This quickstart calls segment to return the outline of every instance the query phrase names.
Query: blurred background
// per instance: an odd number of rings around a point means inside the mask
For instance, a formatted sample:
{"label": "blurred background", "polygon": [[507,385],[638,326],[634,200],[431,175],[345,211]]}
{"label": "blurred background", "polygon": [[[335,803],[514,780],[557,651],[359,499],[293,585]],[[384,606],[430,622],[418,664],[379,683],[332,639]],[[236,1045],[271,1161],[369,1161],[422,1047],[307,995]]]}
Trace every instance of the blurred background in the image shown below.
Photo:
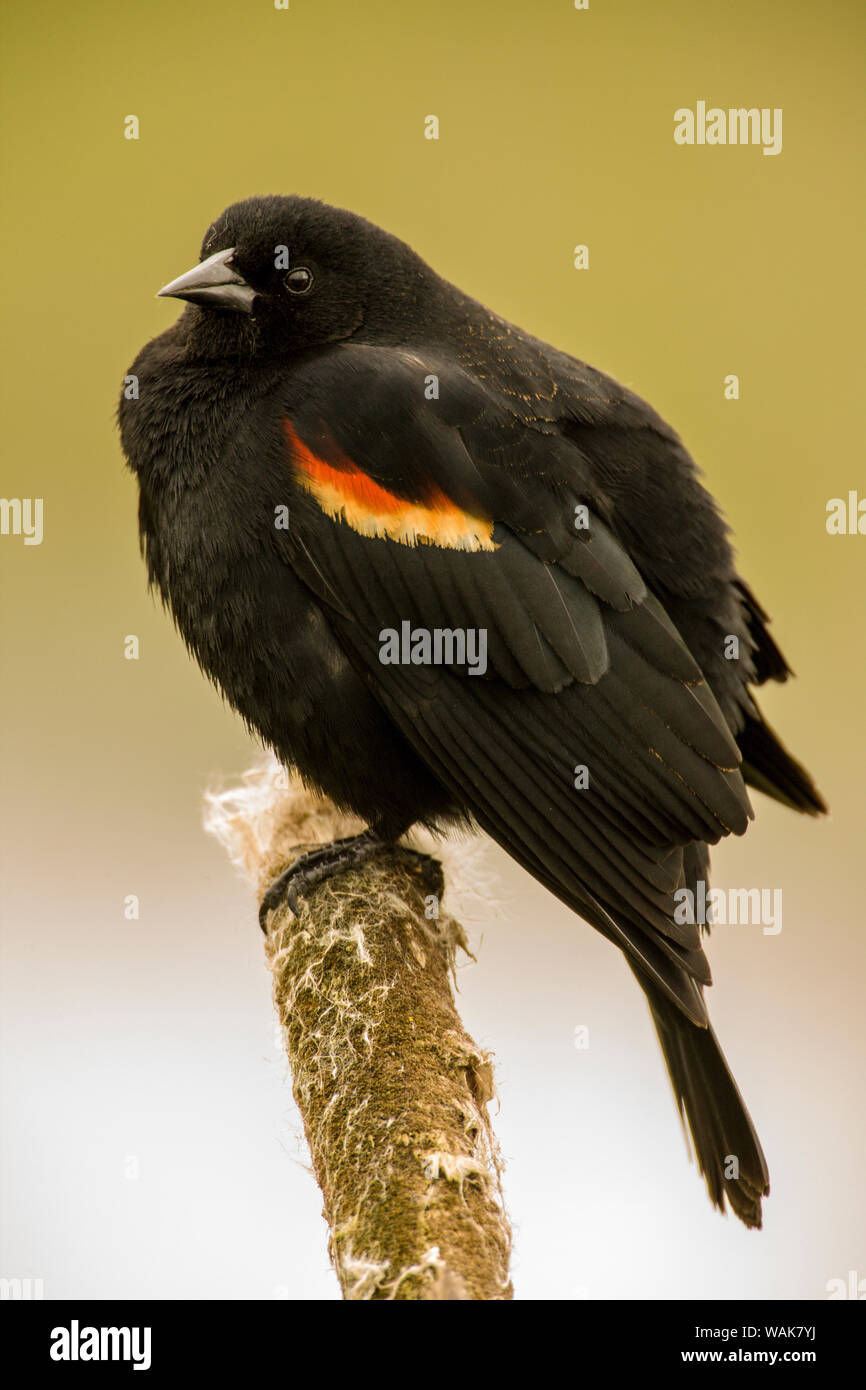
{"label": "blurred background", "polygon": [[[764,693],[765,713],[816,776],[833,816],[818,824],[759,798],[750,834],[714,851],[714,885],[783,889],[783,931],[718,926],[711,940],[713,1020],[764,1141],[773,1180],[762,1234],[715,1214],[687,1153],[648,1013],[617,953],[490,846],[484,852],[504,908],[468,923],[479,960],[461,971],[459,1007],[470,1033],[495,1053],[518,1298],[825,1298],[828,1279],[866,1276],[862,1166],[864,1138],[863,686],[866,537],[826,533],[826,501],[866,487],[863,465],[863,10],[858,4],[736,0],[724,6],[527,2],[293,0],[284,12],[268,0],[43,6],[8,0],[2,22],[2,366],[3,496],[44,498],[43,544],[1,536],[3,636],[2,1276],[42,1279],[45,1297],[337,1299],[320,1207],[278,1043],[252,896],[201,825],[203,789],[252,765],[261,752],[191,662],[170,622],[148,595],[136,535],[136,487],[121,458],[113,417],[121,379],[138,349],[181,311],[154,292],[196,260],[203,231],[225,205],[248,194],[302,192],[357,210],[410,242],[439,272],[513,321],[630,384],[679,429],[735,530],[742,571],[765,606],[798,680]],[[673,112],[699,102],[784,109],[783,152],[675,145]],[[575,245],[589,247],[589,269],[573,268]],[[739,400],[724,399],[727,375],[740,377]],[[136,634],[141,658],[125,660],[124,639]],[[439,117],[439,140],[424,138],[426,116]],[[575,1028],[589,1028],[589,1049],[575,1049]],[[124,138],[127,116],[139,118],[139,139]]]}

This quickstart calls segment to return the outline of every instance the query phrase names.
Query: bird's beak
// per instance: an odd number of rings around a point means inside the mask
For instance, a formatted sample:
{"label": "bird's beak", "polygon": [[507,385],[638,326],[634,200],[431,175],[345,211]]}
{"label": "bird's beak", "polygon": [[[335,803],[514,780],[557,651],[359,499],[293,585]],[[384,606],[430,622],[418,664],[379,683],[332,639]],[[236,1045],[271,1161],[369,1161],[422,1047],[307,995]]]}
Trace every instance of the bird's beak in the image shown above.
{"label": "bird's beak", "polygon": [[231,266],[234,251],[234,246],[216,253],[161,288],[157,297],[174,297],[207,307],[245,312],[250,312],[255,292]]}

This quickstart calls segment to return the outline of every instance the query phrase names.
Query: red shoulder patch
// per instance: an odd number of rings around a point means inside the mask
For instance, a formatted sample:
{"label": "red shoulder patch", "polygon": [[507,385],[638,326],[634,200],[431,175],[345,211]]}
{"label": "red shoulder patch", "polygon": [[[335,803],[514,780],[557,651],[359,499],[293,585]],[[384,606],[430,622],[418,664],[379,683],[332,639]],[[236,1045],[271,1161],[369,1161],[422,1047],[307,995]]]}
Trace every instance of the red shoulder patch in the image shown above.
{"label": "red shoulder patch", "polygon": [[314,453],[301,439],[290,420],[284,417],[283,428],[299,482],[327,515],[348,525],[361,535],[390,539],[406,545],[428,544],[463,550],[495,550],[492,519],[466,513],[437,487],[426,501],[418,503],[391,493],[371,478],[346,455],[337,453],[336,460],[329,461]]}

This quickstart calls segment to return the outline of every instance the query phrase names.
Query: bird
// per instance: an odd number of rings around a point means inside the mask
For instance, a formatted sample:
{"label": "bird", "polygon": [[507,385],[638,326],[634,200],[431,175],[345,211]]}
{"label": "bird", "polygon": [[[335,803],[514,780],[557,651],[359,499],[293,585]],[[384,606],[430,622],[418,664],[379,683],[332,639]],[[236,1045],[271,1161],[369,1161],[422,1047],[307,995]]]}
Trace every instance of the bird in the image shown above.
{"label": "bird", "polygon": [[207,229],[197,264],[158,291],[185,304],[175,323],[143,347],[125,378],[118,413],[122,449],[138,484],[140,541],[148,576],[193,656],[249,727],[303,782],[364,822],[364,832],[304,855],[271,885],[262,903],[262,926],[283,901],[295,911],[317,883],[400,841],[412,827],[482,829],[536,880],[622,951],[648,1002],[680,1115],[713,1205],[759,1228],[770,1177],[759,1138],[708,1018],[706,929],[687,906],[708,885],[710,844],[745,831],[754,815],[747,787],[808,815],[827,811],[816,785],[761,715],[754,690],[792,674],[769,629],[769,617],[737,570],[729,529],[677,433],[629,387],[502,318],[435,272],[407,243],[359,215],[304,195],[272,195],[232,203]]}

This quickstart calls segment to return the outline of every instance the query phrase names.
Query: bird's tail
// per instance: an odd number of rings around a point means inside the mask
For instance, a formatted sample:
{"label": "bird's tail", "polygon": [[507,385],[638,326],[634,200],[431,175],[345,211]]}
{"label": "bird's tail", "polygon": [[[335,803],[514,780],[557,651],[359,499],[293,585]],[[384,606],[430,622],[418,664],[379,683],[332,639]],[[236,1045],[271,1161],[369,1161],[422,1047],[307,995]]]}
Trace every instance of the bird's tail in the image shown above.
{"label": "bird's tail", "polygon": [[700,1173],[704,1176],[712,1203],[722,1211],[726,1202],[746,1226],[761,1228],[761,1198],[769,1194],[769,1177],[766,1161],[752,1122],[711,1026],[697,1027],[671,1001],[635,969],[635,973],[646,994],[682,1120],[688,1125]]}

